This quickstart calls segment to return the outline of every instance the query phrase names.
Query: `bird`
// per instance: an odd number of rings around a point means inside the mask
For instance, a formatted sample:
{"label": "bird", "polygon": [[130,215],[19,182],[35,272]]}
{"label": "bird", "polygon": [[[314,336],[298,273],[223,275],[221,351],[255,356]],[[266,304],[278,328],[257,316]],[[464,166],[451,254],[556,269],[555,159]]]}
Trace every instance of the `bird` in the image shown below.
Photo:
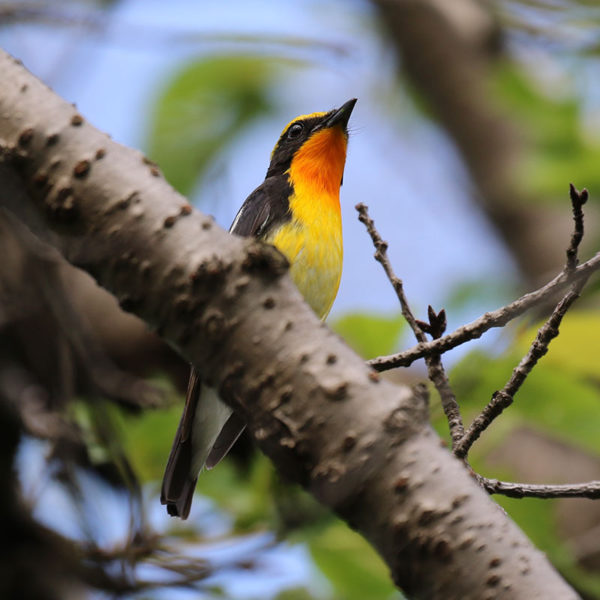
{"label": "bird", "polygon": [[[330,311],[340,284],[343,256],[341,212],[339,198],[345,166],[348,138],[348,123],[356,102],[354,97],[337,109],[298,116],[285,126],[273,150],[265,179],[247,198],[239,210],[230,228],[230,233],[245,237],[254,237],[277,248],[288,259],[291,278],[309,305],[319,318],[324,320]],[[165,470],[161,491],[161,503],[167,507],[168,514],[185,519],[189,516],[194,491],[198,477],[203,468],[211,469],[226,455],[246,426],[243,419],[219,399],[217,391],[203,383],[197,370],[192,366],[187,389],[185,405]]]}

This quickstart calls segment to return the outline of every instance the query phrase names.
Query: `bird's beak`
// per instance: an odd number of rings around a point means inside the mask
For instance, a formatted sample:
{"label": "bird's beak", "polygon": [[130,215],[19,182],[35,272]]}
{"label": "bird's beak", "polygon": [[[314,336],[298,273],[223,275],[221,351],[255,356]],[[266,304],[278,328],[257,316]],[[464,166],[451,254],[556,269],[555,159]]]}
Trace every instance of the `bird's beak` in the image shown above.
{"label": "bird's beak", "polygon": [[322,128],[329,128],[338,125],[342,127],[345,130],[354,107],[358,99],[354,98],[345,103],[338,109],[334,111],[322,125]]}

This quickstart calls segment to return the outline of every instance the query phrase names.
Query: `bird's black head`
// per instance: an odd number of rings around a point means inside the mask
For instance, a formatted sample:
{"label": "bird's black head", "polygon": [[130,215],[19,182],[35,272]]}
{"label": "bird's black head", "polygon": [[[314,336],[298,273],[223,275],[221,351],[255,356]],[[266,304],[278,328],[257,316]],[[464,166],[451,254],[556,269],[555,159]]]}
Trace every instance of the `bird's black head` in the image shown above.
{"label": "bird's black head", "polygon": [[271,160],[267,174],[268,177],[285,173],[290,167],[293,157],[306,141],[319,131],[335,127],[339,127],[347,138],[347,125],[357,99],[351,99],[341,107],[327,112],[322,112],[299,116],[288,124],[284,129],[271,155]]}

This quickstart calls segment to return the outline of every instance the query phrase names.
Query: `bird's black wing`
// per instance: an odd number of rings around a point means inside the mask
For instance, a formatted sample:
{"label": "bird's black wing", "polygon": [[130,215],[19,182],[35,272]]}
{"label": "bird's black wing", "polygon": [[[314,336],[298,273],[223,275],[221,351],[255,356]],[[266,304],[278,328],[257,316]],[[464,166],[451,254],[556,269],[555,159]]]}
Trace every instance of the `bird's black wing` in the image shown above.
{"label": "bird's black wing", "polygon": [[250,194],[240,209],[230,228],[230,232],[243,237],[250,237],[263,238],[274,228],[290,220],[291,216],[289,204],[289,199],[293,192],[293,188],[286,175],[268,177],[263,183]]}
{"label": "bird's black wing", "polygon": [[[230,232],[243,237],[265,238],[270,231],[291,219],[291,214],[289,208],[289,198],[294,191],[286,175],[268,177],[263,183],[250,194],[240,209],[230,228]],[[206,462],[206,468],[211,469],[227,454],[245,427],[244,421],[234,412],[225,424],[215,442]]]}

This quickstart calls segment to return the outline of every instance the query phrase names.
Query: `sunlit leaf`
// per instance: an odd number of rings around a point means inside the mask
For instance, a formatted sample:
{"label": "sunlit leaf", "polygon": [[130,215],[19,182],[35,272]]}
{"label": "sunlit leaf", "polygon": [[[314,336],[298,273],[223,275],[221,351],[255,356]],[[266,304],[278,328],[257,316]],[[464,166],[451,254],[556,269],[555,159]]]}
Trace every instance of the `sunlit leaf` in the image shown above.
{"label": "sunlit leaf", "polygon": [[542,202],[567,200],[567,183],[572,181],[596,190],[600,187],[600,138],[594,137],[583,127],[581,100],[568,92],[570,88],[567,82],[560,94],[553,95],[541,89],[532,78],[527,76],[514,65],[506,63],[496,71],[494,95],[509,111],[519,130],[519,134],[526,142],[518,162],[518,180],[530,199]]}
{"label": "sunlit leaf", "polygon": [[[550,350],[544,358],[544,364],[561,369],[600,381],[600,311],[572,311],[564,318],[560,328],[560,334],[550,343]],[[518,339],[518,347],[520,351],[526,351],[531,341],[535,337],[537,330],[541,323],[535,327],[527,330]]]}
{"label": "sunlit leaf", "polygon": [[383,600],[398,599],[403,596],[393,587],[389,577],[389,570],[370,545],[360,536],[340,521],[334,521],[327,528],[316,533],[309,540],[309,547],[316,564],[336,589],[339,596],[345,600]]}
{"label": "sunlit leaf", "polygon": [[383,354],[389,354],[395,350],[399,337],[405,324],[404,318],[400,315],[391,317],[362,313],[354,313],[346,315],[335,320],[331,324],[332,328],[359,354],[367,359]]}
{"label": "sunlit leaf", "polygon": [[315,600],[316,597],[309,592],[306,588],[292,588],[294,589],[285,590],[281,592],[276,596],[275,600]]}
{"label": "sunlit leaf", "polygon": [[[548,361],[546,355],[535,367],[515,396],[514,402],[481,437],[493,435],[494,429],[506,419],[513,425],[526,423],[580,447],[600,452],[600,409],[600,388],[587,379],[576,374],[570,369],[562,365]],[[491,398],[494,391],[502,389],[521,358],[521,354],[514,351],[500,358],[489,357],[482,353],[468,355],[452,370],[451,381],[465,415],[470,417],[483,408]]]}
{"label": "sunlit leaf", "polygon": [[270,110],[272,106],[269,93],[280,63],[265,57],[234,55],[205,58],[190,64],[175,76],[167,85],[156,105],[149,142],[151,158],[158,162],[169,182],[183,194],[189,194],[198,179],[203,173],[212,159],[250,123]]}

